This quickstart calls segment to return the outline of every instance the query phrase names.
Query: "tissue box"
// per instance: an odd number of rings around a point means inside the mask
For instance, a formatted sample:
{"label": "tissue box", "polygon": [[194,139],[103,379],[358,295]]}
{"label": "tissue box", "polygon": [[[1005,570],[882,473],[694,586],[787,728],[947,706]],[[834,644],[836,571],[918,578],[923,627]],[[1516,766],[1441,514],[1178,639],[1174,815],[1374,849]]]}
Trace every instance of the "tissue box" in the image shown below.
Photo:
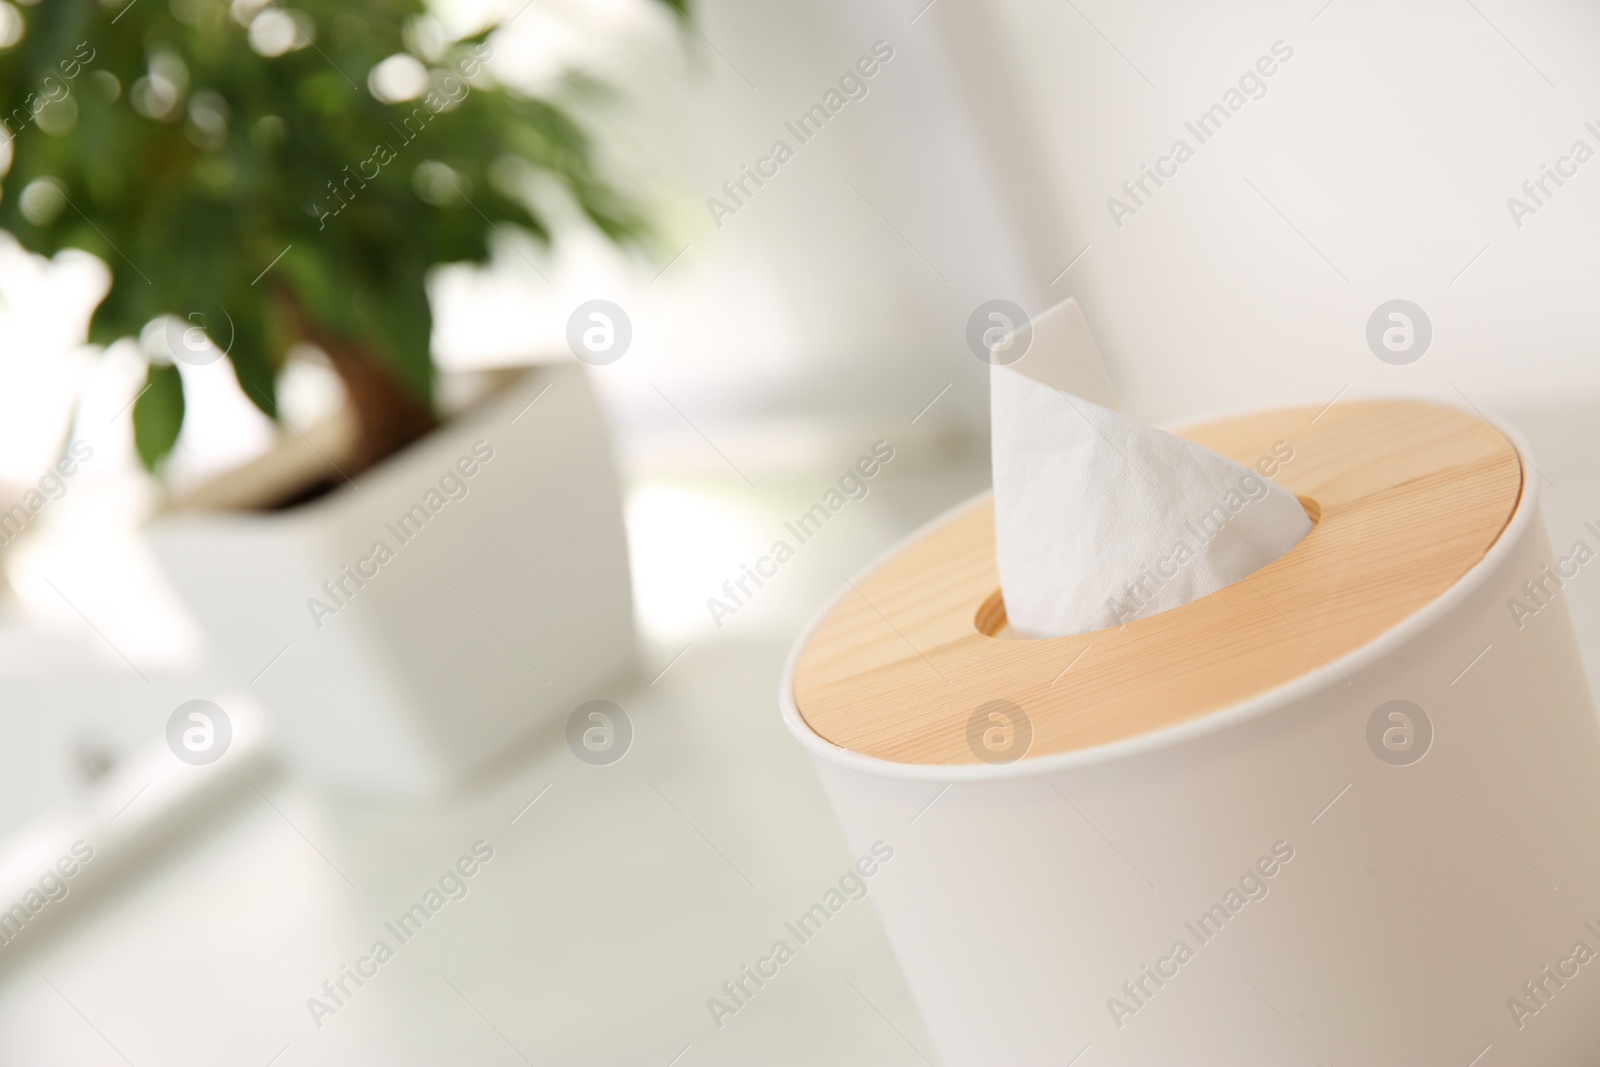
{"label": "tissue box", "polygon": [[1444,407],[1396,400],[1247,415],[1185,430],[1186,437],[1248,466],[1286,440],[1295,454],[1274,473],[1318,522],[1299,546],[1243,581],[1169,611],[1077,637],[1022,641],[1009,634],[994,561],[992,508],[982,497],[922,530],[847,588],[796,645],[781,687],[784,721],[813,757],[852,849],[883,841],[895,850],[872,887],[878,910],[945,1067],[1066,1064],[1092,1046],[1092,1062],[1155,1065],[1472,1062],[1491,1044],[1506,1063],[1587,1064],[1600,1060],[1600,898],[1581,895],[1600,885],[1600,725],[1559,586],[1572,558],[1551,553],[1526,446],[1513,431]]}

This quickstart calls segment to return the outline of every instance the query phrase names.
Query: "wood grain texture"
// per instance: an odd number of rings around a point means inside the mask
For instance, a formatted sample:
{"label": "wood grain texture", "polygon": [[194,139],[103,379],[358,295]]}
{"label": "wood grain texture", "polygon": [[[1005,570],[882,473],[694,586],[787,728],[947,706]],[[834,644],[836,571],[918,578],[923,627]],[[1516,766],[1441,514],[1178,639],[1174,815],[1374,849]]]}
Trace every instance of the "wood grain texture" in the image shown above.
{"label": "wood grain texture", "polygon": [[978,764],[966,738],[973,711],[990,700],[1008,700],[1026,711],[1034,732],[1027,758],[1083,749],[1175,725],[1231,706],[1315,670],[1367,644],[1439,596],[1482,558],[1506,526],[1520,498],[1523,472],[1515,447],[1491,425],[1466,413],[1413,401],[1373,401],[1260,413],[1193,427],[1183,436],[1250,467],[1284,441],[1294,452],[1272,479],[1317,506],[1321,519],[1299,546],[1242,582],[1150,618],[1080,636],[1037,641],[990,635],[1004,624],[995,559],[992,503],[985,499],[953,518],[852,586],[819,624],[798,659],[793,684],[798,711],[815,733],[836,745],[883,759],[912,764]]}

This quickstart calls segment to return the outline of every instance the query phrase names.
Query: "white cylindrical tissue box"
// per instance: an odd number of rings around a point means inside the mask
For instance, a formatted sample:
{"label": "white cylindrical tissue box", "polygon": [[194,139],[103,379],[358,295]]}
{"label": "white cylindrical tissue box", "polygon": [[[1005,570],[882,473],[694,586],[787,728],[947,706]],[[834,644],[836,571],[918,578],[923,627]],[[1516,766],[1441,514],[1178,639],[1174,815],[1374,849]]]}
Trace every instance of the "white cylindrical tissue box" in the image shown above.
{"label": "white cylindrical tissue box", "polygon": [[[1072,638],[1009,640],[994,562],[991,508],[981,498],[920,532],[846,589],[797,645],[782,685],[785,721],[812,754],[852,848],[883,840],[896,850],[871,891],[943,1067],[1264,1064],[1593,1064],[1600,1061],[1600,726],[1560,586],[1594,553],[1595,537],[1553,554],[1538,507],[1538,478],[1521,441],[1467,413],[1399,400],[1250,414],[1184,432],[1296,492],[1317,524],[1301,545],[1241,583],[1151,618]],[[1182,537],[1206,536],[1199,515]]]}

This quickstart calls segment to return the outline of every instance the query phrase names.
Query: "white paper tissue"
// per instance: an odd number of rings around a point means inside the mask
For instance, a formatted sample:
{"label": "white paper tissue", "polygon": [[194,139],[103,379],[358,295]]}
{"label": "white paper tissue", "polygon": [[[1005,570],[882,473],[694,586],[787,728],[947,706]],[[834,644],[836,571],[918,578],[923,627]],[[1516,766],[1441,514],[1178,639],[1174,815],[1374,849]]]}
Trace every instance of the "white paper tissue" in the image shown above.
{"label": "white paper tissue", "polygon": [[[1234,583],[1283,555],[1309,532],[1312,524],[1296,497],[1257,472],[1189,442],[1120,414],[1093,339],[1075,301],[1067,300],[1034,320],[1024,356],[1003,366],[1008,353],[996,350],[991,376],[992,453],[997,561],[1007,616],[1013,630],[1031,637],[1061,637],[1119,625],[1181,605]],[[1269,464],[1286,461],[1282,454],[1268,457]]]}

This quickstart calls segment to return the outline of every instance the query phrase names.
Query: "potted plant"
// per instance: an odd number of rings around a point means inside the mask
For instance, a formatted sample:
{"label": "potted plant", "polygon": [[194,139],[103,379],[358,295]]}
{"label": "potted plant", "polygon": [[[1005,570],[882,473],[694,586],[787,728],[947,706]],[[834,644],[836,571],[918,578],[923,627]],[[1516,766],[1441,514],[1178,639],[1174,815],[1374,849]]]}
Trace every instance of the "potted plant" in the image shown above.
{"label": "potted plant", "polygon": [[[164,335],[173,358],[199,363],[226,358],[247,397],[276,420],[278,376],[294,344],[319,348],[345,387],[346,411],[324,426],[285,430],[278,451],[229,476],[156,524],[156,543],[222,656],[268,700],[292,760],[338,784],[414,794],[440,788],[529,728],[542,710],[566,706],[631,657],[631,610],[617,486],[597,409],[579,367],[564,364],[531,373],[464,416],[441,422],[436,405],[426,278],[438,264],[488,261],[491,235],[517,229],[548,241],[548,221],[517,186],[531,172],[555,179],[599,230],[620,243],[644,234],[642,217],[599,173],[589,138],[559,99],[525,99],[495,84],[488,72],[492,29],[451,40],[419,0],[154,0],[105,6],[92,0],[36,0],[22,10],[0,1],[0,164],[5,166],[0,225],[36,254],[77,247],[109,265],[111,286],[90,320],[91,342]],[[138,455],[158,475],[178,437],[186,411],[182,376],[173,362],[153,359],[132,415]]]}

